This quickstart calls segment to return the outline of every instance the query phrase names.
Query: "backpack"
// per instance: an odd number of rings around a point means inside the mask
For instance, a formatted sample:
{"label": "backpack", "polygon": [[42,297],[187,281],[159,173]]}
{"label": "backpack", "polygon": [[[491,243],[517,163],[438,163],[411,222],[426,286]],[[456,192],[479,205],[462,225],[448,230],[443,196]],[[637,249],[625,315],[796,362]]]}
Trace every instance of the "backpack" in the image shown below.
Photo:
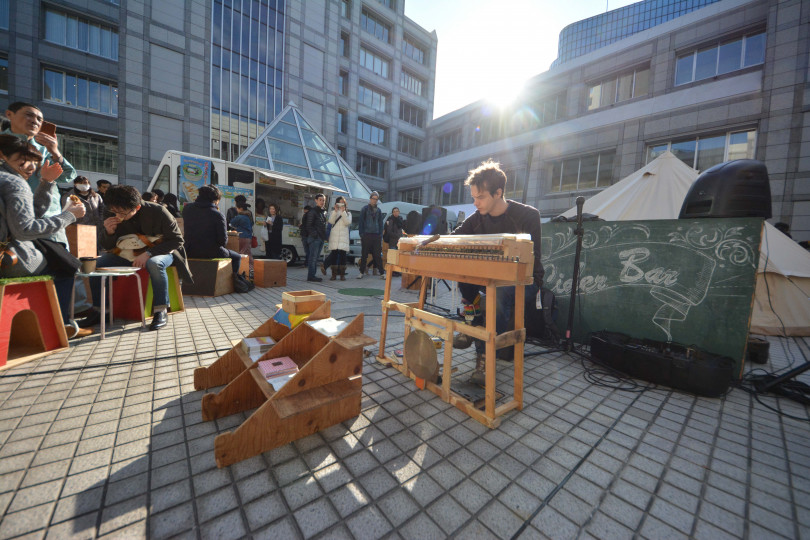
{"label": "backpack", "polygon": [[255,288],[255,284],[249,280],[243,271],[242,275],[234,272],[233,277],[234,292],[239,293],[245,293],[249,292]]}
{"label": "backpack", "polygon": [[389,229],[390,221],[387,221],[384,227],[383,235],[382,238],[385,243],[389,243],[390,239]]}

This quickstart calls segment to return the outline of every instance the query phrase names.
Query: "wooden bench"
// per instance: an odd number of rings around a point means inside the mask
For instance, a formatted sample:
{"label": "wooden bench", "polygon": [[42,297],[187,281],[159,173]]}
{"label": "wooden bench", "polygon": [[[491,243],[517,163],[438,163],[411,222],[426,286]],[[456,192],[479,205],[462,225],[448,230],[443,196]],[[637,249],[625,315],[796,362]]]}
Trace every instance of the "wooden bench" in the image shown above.
{"label": "wooden bench", "polygon": [[7,369],[51,353],[68,347],[68,341],[53,282],[49,276],[34,276],[30,277],[4,279],[0,280],[0,288],[3,292],[0,296],[0,370]]}
{"label": "wooden bench", "polygon": [[213,297],[234,293],[232,262],[230,258],[220,258],[218,259],[188,259],[188,264],[194,279],[194,283],[183,281],[182,286],[183,295],[198,296],[209,296]]}

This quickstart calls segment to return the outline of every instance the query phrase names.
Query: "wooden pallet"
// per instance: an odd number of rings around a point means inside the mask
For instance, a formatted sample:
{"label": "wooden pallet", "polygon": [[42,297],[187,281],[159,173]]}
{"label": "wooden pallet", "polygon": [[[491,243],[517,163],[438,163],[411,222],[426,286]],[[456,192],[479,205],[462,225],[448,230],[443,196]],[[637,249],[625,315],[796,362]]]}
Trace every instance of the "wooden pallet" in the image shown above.
{"label": "wooden pallet", "polygon": [[364,316],[360,313],[335,337],[329,338],[306,324],[300,324],[280,340],[261,359],[289,356],[299,365],[299,372],[277,391],[267,382],[239,344],[225,355],[242,363],[242,370],[218,393],[204,395],[202,402],[202,419],[208,421],[254,408],[258,409],[235,430],[217,435],[214,443],[215,459],[218,467],[224,467],[272,449],[359,415],[361,407],[363,347],[373,344],[375,340],[363,334]]}

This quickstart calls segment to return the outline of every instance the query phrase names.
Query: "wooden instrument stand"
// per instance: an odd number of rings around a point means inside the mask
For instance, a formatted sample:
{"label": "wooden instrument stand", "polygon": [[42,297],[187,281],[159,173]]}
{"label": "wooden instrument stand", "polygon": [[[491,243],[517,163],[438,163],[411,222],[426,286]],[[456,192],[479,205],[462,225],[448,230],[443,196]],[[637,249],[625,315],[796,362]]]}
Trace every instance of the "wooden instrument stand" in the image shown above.
{"label": "wooden instrument stand", "polygon": [[[239,343],[209,368],[200,368],[195,371],[195,387],[199,384],[221,383],[222,378],[231,378],[219,393],[204,395],[202,401],[202,418],[207,421],[255,408],[255,412],[233,431],[220,434],[214,440],[215,459],[218,467],[224,467],[288,443],[359,415],[361,408],[363,348],[376,341],[363,334],[364,317],[361,312],[337,336],[330,338],[303,322],[281,338],[262,358],[267,359],[288,356],[298,364],[300,370],[277,391],[267,382]],[[201,370],[209,370],[222,361],[219,366],[210,372]]]}
{"label": "wooden instrument stand", "polygon": [[[405,338],[413,328],[443,339],[445,344],[441,385],[425,381],[423,386],[445,401],[452,404],[486,426],[495,429],[500,423],[500,416],[514,409],[522,410],[523,404],[523,377],[524,345],[526,333],[524,326],[524,286],[531,283],[531,266],[528,272],[514,263],[512,271],[505,271],[504,265],[488,261],[468,261],[465,265],[476,266],[475,275],[464,275],[464,270],[456,271],[460,262],[439,264],[426,258],[412,257],[390,249],[386,269],[387,274],[382,309],[380,345],[377,361],[392,366],[421,384],[422,380],[410,371],[405,356],[400,363],[395,357],[384,354],[389,310],[401,311],[405,316]],[[486,287],[486,327],[473,326],[424,311],[428,281],[430,277],[476,284]],[[455,332],[463,333],[485,342],[485,402],[483,411],[477,408],[472,402],[451,390],[453,338]],[[496,350],[506,347],[514,345],[514,369],[513,394],[510,400],[496,407]],[[496,288],[502,286],[515,286],[514,330],[496,334]],[[393,271],[423,276],[417,303],[400,303],[390,299]],[[492,273],[481,266],[492,266]]]}

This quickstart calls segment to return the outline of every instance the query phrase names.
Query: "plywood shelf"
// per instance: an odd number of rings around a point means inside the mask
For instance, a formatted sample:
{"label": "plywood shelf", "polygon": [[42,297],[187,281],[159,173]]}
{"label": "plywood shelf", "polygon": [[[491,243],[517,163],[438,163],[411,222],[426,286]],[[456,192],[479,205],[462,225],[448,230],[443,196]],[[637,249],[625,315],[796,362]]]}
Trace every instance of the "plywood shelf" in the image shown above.
{"label": "plywood shelf", "polygon": [[[226,386],[215,394],[207,394],[203,397],[201,409],[203,420],[211,420],[255,408],[255,412],[233,431],[220,434],[215,438],[215,459],[218,466],[223,467],[272,449],[358,415],[361,407],[363,347],[376,341],[363,334],[364,316],[360,313],[334,337],[330,338],[306,324],[300,324],[277,339],[276,344],[262,357],[266,359],[288,356],[298,364],[300,370],[276,392],[243,350],[241,341],[212,365],[195,371],[195,385],[218,382]],[[272,325],[266,323],[250,335],[270,330]],[[329,308],[327,304],[319,313],[328,315]]]}

